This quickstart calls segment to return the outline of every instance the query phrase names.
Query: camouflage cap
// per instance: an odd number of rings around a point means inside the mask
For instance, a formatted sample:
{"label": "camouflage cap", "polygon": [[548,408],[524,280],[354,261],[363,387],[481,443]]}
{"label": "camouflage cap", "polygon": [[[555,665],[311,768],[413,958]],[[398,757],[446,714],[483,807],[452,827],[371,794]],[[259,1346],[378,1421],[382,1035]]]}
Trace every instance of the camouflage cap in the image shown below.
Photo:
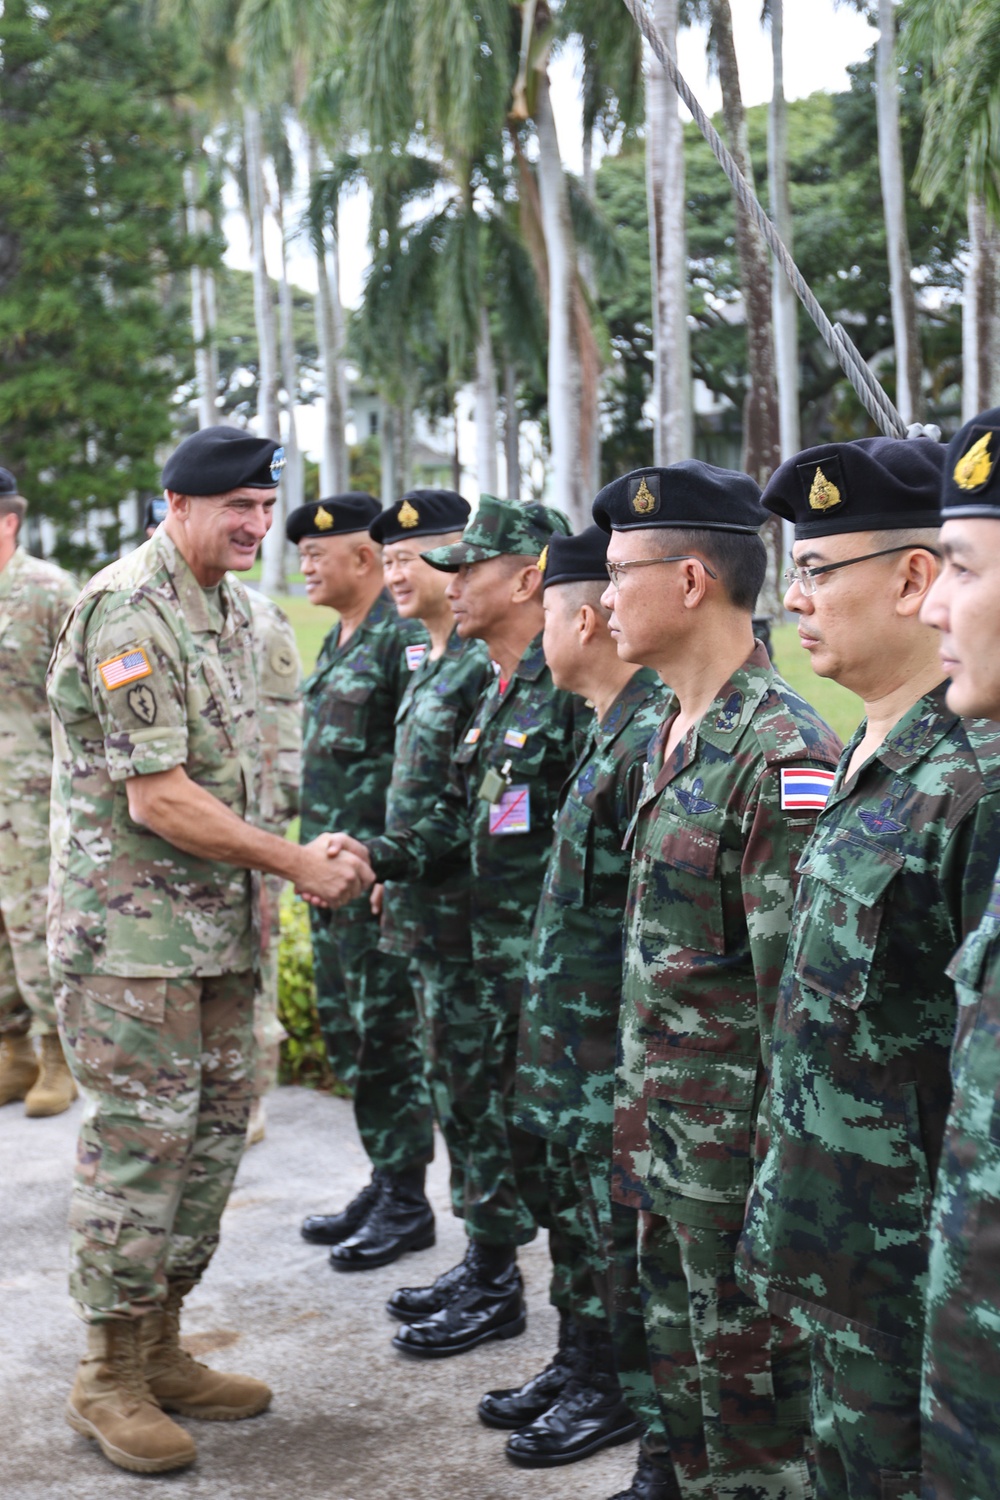
{"label": "camouflage cap", "polygon": [[964,517],[1000,519],[1000,471],[997,461],[1000,456],[1000,408],[993,408],[975,417],[961,428],[949,444],[944,467],[942,500],[942,520]]}
{"label": "camouflage cap", "polygon": [[476,515],[466,528],[460,542],[421,553],[424,560],[440,571],[455,572],[463,565],[503,555],[538,556],[554,534],[571,535],[573,530],[567,518],[561,511],[536,503],[523,504],[482,494]]}

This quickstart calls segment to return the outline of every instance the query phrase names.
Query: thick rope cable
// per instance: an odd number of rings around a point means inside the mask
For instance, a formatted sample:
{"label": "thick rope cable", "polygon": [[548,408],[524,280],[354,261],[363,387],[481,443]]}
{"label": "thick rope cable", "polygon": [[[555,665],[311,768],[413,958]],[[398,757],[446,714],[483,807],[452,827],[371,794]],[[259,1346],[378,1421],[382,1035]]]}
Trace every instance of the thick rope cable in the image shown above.
{"label": "thick rope cable", "polygon": [[642,0],[622,0],[635,22],[653,50],[678,94],[690,112],[731,184],[740,204],[756,223],[799,299],[816,325],[826,345],[839,363],[867,412],[885,436],[903,438],[910,431],[841,323],[833,325],[810,288],[749,183],[687,84],[657,26],[644,8]]}

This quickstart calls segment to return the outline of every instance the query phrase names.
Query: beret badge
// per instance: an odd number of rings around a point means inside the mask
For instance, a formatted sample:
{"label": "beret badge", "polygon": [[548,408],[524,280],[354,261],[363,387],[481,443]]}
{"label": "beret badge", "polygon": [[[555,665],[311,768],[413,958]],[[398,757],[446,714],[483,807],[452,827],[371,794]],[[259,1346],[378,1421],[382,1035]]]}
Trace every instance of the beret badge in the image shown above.
{"label": "beret badge", "polygon": [[284,447],[279,447],[275,449],[270,462],[270,473],[273,480],[277,483],[286,464],[286,457]]}
{"label": "beret badge", "polygon": [[398,512],[398,521],[401,526],[406,529],[411,529],[419,524],[420,518],[419,511],[407,500],[405,499]]}
{"label": "beret badge", "polygon": [[332,528],[334,524],[333,516],[329,513],[324,506],[320,505],[315,513],[314,520],[316,527],[322,531],[326,531]]}
{"label": "beret badge", "polygon": [[823,512],[831,509],[841,504],[843,499],[841,491],[832,479],[828,478],[821,466],[817,466],[809,492],[809,505],[812,510]]}
{"label": "beret badge", "polygon": [[538,558],[537,564],[537,568],[539,572],[544,574],[547,565],[549,548],[547,543],[543,548]]}
{"label": "beret badge", "polygon": [[645,516],[655,514],[659,507],[660,502],[659,493],[659,476],[650,476],[647,483],[647,476],[642,476],[637,482],[633,480],[630,485],[631,493],[629,499],[630,505],[634,515]]}
{"label": "beret badge", "polygon": [[985,486],[991,476],[996,460],[990,453],[990,445],[994,431],[987,431],[975,441],[959,459],[955,466],[953,473],[954,482],[959,489],[966,491],[978,490]]}

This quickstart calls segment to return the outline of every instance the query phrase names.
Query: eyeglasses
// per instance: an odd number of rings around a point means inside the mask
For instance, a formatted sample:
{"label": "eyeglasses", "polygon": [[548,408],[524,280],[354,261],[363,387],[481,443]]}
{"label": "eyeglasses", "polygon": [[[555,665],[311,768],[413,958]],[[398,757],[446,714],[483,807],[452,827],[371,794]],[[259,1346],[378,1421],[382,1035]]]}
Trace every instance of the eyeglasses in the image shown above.
{"label": "eyeglasses", "polygon": [[[783,576],[786,588],[797,582],[803,594],[811,597],[817,593],[818,580],[821,576],[852,565],[856,563],[907,550],[915,550],[912,543],[877,551],[872,553],[814,568],[795,566],[785,570]],[[924,546],[919,549],[930,552],[939,559],[943,555],[933,547]]]}
{"label": "eyeglasses", "polygon": [[621,575],[630,569],[658,564],[689,560],[699,561],[711,578],[716,579],[718,575],[700,558],[690,555],[681,555],[656,558],[641,559],[616,563],[605,563],[606,568],[611,585],[616,589],[620,588]]}

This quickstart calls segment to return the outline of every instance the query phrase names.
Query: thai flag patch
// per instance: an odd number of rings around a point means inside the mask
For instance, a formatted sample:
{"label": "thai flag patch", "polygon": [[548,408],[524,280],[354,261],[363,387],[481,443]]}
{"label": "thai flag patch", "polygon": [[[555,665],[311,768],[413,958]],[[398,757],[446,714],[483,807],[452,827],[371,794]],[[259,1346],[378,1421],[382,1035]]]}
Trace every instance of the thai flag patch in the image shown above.
{"label": "thai flag patch", "polygon": [[781,768],[781,809],[790,811],[823,809],[831,792],[836,775],[836,771],[804,768]]}
{"label": "thai flag patch", "polygon": [[428,649],[426,644],[420,644],[408,645],[405,649],[406,660],[408,669],[412,672],[420,665],[424,658]]}
{"label": "thai flag patch", "polygon": [[151,674],[152,669],[144,650],[138,648],[99,664],[99,669],[106,689],[110,691]]}

